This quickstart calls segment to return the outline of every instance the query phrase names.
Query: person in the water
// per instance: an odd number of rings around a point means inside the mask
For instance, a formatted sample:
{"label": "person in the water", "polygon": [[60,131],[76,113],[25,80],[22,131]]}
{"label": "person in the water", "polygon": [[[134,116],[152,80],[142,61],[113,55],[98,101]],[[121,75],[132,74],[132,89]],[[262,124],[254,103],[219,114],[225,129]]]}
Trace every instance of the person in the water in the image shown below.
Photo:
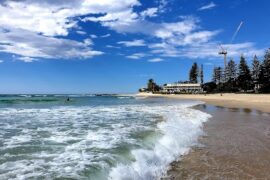
{"label": "person in the water", "polygon": [[66,100],[68,103],[70,100],[70,98],[68,96]]}

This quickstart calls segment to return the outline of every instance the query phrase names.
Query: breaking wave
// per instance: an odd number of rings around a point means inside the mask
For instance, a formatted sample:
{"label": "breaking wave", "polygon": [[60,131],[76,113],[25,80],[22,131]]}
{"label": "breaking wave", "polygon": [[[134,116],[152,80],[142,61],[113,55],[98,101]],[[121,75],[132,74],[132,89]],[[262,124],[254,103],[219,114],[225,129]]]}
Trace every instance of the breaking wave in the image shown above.
{"label": "breaking wave", "polygon": [[188,108],[189,106],[184,105],[180,106],[176,106],[166,107],[166,111],[160,107],[149,110],[158,113],[164,117],[164,121],[163,121],[157,125],[157,129],[161,132],[162,135],[160,139],[155,142],[152,148],[138,149],[132,150],[132,154],[135,160],[130,164],[119,164],[115,167],[114,167],[110,173],[110,179],[121,180],[129,179],[136,180],[157,179],[165,175],[168,168],[171,163],[176,160],[182,155],[188,152],[192,145],[196,144],[198,138],[202,133],[202,128],[203,122],[207,121],[210,115],[197,110],[192,109]]}
{"label": "breaking wave", "polygon": [[117,105],[90,107],[91,106],[75,107],[56,107],[40,109],[4,108],[0,108],[0,179],[6,179],[13,178],[17,179],[40,178],[50,179],[55,178],[96,179],[107,179],[120,180],[132,179],[136,180],[153,179],[157,179],[163,176],[166,172],[170,163],[177,159],[182,155],[188,152],[191,146],[195,144],[198,138],[202,133],[202,124],[211,116],[200,111],[190,108],[200,102],[190,102],[188,103],[164,103],[148,105],[144,104]]}

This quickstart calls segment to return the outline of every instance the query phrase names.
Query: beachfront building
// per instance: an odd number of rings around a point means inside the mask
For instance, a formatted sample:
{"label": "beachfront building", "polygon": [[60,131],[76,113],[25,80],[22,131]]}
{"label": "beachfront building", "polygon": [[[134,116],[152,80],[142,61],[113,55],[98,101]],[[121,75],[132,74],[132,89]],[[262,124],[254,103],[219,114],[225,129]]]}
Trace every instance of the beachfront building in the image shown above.
{"label": "beachfront building", "polygon": [[202,93],[203,91],[203,87],[202,89],[201,84],[193,83],[174,83],[170,84],[166,84],[163,86],[162,93],[170,94],[181,93]]}

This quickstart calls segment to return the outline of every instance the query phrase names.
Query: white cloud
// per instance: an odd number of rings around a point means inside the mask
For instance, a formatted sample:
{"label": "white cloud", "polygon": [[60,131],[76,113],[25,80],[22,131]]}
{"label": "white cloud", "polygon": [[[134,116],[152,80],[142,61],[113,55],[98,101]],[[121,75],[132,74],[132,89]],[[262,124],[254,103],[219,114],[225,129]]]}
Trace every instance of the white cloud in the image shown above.
{"label": "white cloud", "polygon": [[[161,53],[175,57],[179,57],[179,45],[182,49],[184,47],[205,44],[203,43],[208,43],[221,31],[217,30],[210,31],[204,30],[200,27],[198,19],[193,17],[182,17],[181,21],[169,23],[164,23],[158,24],[143,20],[139,16],[135,16],[128,21],[128,23],[125,23],[118,19],[114,21],[102,21],[105,19],[99,21],[102,25],[110,27],[118,32],[127,33],[139,33],[143,34],[157,38],[161,42],[154,44],[147,45],[150,48],[152,48],[152,53]],[[145,46],[148,44],[143,40],[136,40],[132,41],[121,41],[117,44],[122,44],[128,47],[139,46]],[[131,58],[139,58],[136,56],[131,56]],[[157,48],[152,46],[164,46]]]}
{"label": "white cloud", "polygon": [[158,6],[158,10],[160,13],[164,13],[167,9],[166,5],[167,6],[169,2],[168,0],[158,0],[159,5]]}
{"label": "white cloud", "polygon": [[140,59],[147,56],[145,53],[137,53],[127,56],[126,57],[130,59]]}
{"label": "white cloud", "polygon": [[132,11],[133,7],[140,5],[139,0],[104,0],[100,1],[94,0],[42,0],[44,1],[33,0],[7,1],[0,1],[0,27],[3,27],[0,30],[0,52],[5,52],[26,57],[22,59],[30,60],[28,58],[61,58],[59,59],[88,58],[102,54],[102,52],[94,50],[88,46],[93,45],[90,39],[85,40],[85,42],[80,42],[63,38],[66,37],[72,29],[77,30],[77,34],[85,34],[78,25],[78,21],[81,21],[80,16],[96,16],[102,14],[108,14],[109,16],[115,14],[123,14],[123,12],[130,12],[135,15]]}
{"label": "white cloud", "polygon": [[148,62],[156,63],[157,62],[161,62],[165,60],[161,58],[152,58],[154,59],[149,59]]}
{"label": "white cloud", "polygon": [[[0,32],[0,52],[12,53],[22,57],[21,60],[26,60],[42,58],[52,58],[67,59],[90,58],[104,53],[93,49],[93,39],[99,37],[89,30],[89,37],[81,42],[75,40],[67,39],[70,31],[73,30],[80,34],[84,35],[85,32],[79,26],[79,22],[95,22],[116,32],[125,34],[130,33],[140,34],[153,37],[156,43],[151,44],[143,40],[125,41],[117,42],[127,47],[132,47],[147,46],[151,49],[151,53],[157,54],[161,56],[198,58],[213,57],[217,57],[217,43],[213,39],[221,31],[217,30],[206,30],[201,27],[197,18],[191,17],[183,17],[178,21],[167,23],[155,23],[150,21],[145,17],[153,17],[164,12],[169,0],[158,0],[159,4],[158,7],[154,7],[135,12],[134,7],[141,5],[139,0],[45,0],[41,1],[35,0],[4,0],[0,1]],[[262,50],[255,48],[255,44],[249,43],[225,45],[232,56],[242,52],[246,54],[260,54]],[[138,59],[148,56],[140,52],[126,57],[133,59]],[[198,9],[200,10],[207,10],[215,7],[216,3],[212,2]],[[111,35],[108,34],[100,37],[108,37]]]}
{"label": "white cloud", "polygon": [[82,35],[86,35],[87,33],[83,31],[78,30],[77,32],[76,30],[76,33]]}
{"label": "white cloud", "polygon": [[38,60],[34,58],[28,57],[24,56],[26,57],[18,57],[17,60],[18,60],[29,63],[31,62],[38,61]]}
{"label": "white cloud", "polygon": [[[192,17],[182,17],[182,20],[176,22],[166,23],[155,23],[145,20],[145,17],[150,16],[156,16],[158,12],[158,8],[149,8],[141,12],[134,12],[132,8],[127,8],[122,11],[112,12],[106,13],[99,16],[95,16],[87,17],[83,19],[85,22],[89,21],[96,22],[100,23],[102,26],[107,27],[119,33],[138,33],[158,38],[159,40],[167,43],[173,46],[186,46],[192,44],[197,44],[209,42],[212,38],[220,32],[216,30],[211,31],[203,30],[199,25],[199,19]],[[146,46],[145,41],[141,40],[136,40],[132,41],[122,41],[117,43],[122,44],[128,47],[137,46]],[[166,5],[168,1],[161,0],[160,4]]]}
{"label": "white cloud", "polygon": [[173,38],[176,36],[180,37],[184,37],[185,35],[189,34],[194,31],[198,29],[198,24],[197,26],[198,20],[194,18],[187,18],[182,21],[177,22],[173,23],[165,23],[161,24],[161,26],[154,31],[154,35],[157,37],[162,39]]}
{"label": "white cloud", "polygon": [[[162,56],[171,57],[205,58],[212,57],[218,57],[217,48],[217,43],[213,41],[214,37],[222,31],[218,30],[204,30],[199,24],[199,19],[192,17],[182,17],[182,20],[176,22],[166,23],[153,23],[149,21],[145,20],[137,13],[133,12],[131,8],[127,11],[124,11],[119,13],[107,14],[102,16],[85,19],[87,21],[92,21],[101,23],[105,27],[107,27],[120,33],[138,33],[157,38],[158,42],[154,44],[150,44],[146,42],[142,40],[128,41],[122,41],[117,44],[122,44],[128,47],[137,46],[146,46],[146,44],[149,44],[148,46],[151,50],[151,53],[158,54]],[[232,55],[238,54],[241,50],[242,53],[243,51],[247,53],[254,52],[260,53],[261,50],[256,49],[254,45],[248,47],[248,51],[234,47],[232,50]],[[135,59],[139,59],[146,56],[139,56],[135,54],[127,56],[128,58]],[[209,8],[214,8],[212,3],[208,7]],[[205,6],[203,9],[207,8]]]}
{"label": "white cloud", "polygon": [[[170,42],[171,44],[184,45],[207,42],[220,32],[216,30],[213,31],[201,30],[201,27],[198,25],[199,21],[197,18],[191,17],[184,17],[181,21],[169,23],[154,23],[147,21],[143,20],[136,16],[136,18],[132,18],[127,22],[122,22],[122,20],[109,21],[105,20],[106,21],[100,20],[99,22],[103,25],[113,29],[118,32],[123,33],[139,33],[158,38],[163,41]],[[134,46],[145,46],[145,41],[135,41]],[[126,42],[122,42],[123,45]]]}
{"label": "white cloud", "polygon": [[94,16],[87,17],[82,20],[85,22],[90,21],[99,23],[105,27],[107,27],[120,33],[129,32],[136,32],[145,31],[143,30],[139,30],[140,27],[142,27],[138,24],[140,23],[139,18],[140,18],[138,14],[134,12],[132,8],[128,9],[125,9],[121,11],[117,12],[106,13],[106,14],[99,16],[98,17]]}
{"label": "white cloud", "polygon": [[224,48],[227,49],[229,57],[230,56],[239,56],[243,54],[245,56],[249,57],[253,57],[254,55],[261,56],[265,53],[265,51],[264,49],[260,49],[256,48],[254,43],[250,42],[245,42],[245,43],[227,44],[223,45]]}
{"label": "white cloud", "polygon": [[[179,47],[172,45],[164,43],[162,44],[151,44],[148,48],[152,49],[151,53],[156,54],[163,57],[184,57],[193,59],[202,58],[200,59],[213,58],[223,58],[218,53],[220,49],[219,48],[219,43],[215,42],[208,42],[210,43],[205,43],[192,45],[181,47]],[[255,54],[259,56],[263,55],[264,51],[263,49],[258,49],[256,48],[254,43],[248,42],[244,43],[234,44],[226,44],[222,46],[227,49],[228,53],[228,57],[237,58],[243,54],[248,57],[253,57]]]}
{"label": "white cloud", "polygon": [[199,11],[208,10],[213,8],[217,6],[214,2],[210,2],[209,4],[203,6],[198,9]]}
{"label": "white cloud", "polygon": [[120,44],[121,44],[127,47],[133,47],[146,46],[145,41],[143,40],[135,40],[131,41],[121,41],[117,43]]}
{"label": "white cloud", "polygon": [[145,10],[140,13],[140,14],[143,18],[150,17],[156,17],[157,16],[158,8],[149,8]]}
{"label": "white cloud", "polygon": [[98,38],[98,36],[93,34],[88,35],[93,39]]}
{"label": "white cloud", "polygon": [[84,44],[87,46],[93,45],[93,43],[92,39],[88,38],[84,40]]}
{"label": "white cloud", "polygon": [[134,17],[134,19],[138,17],[137,13],[135,13],[130,9],[127,10],[118,12],[108,13],[107,12],[104,16],[94,17],[95,16],[85,18],[82,20],[86,21],[101,22],[115,22],[119,21],[128,23],[128,22],[133,20]]}
{"label": "white cloud", "polygon": [[198,19],[191,17],[183,17],[181,21],[174,22],[170,23],[154,23],[146,20],[141,16],[137,13],[132,11],[134,10],[130,9],[125,11],[114,13],[108,13],[102,16],[96,17],[87,17],[83,19],[85,22],[90,21],[94,22],[98,22],[105,27],[107,27],[119,33],[138,33],[150,36],[153,36],[161,39],[174,38],[175,36],[182,37],[194,31],[199,29],[198,23]]}
{"label": "white cloud", "polygon": [[25,30],[17,29],[13,29],[8,31],[4,31],[0,29],[0,37],[1,41],[0,46],[0,52],[4,52],[32,58],[45,58],[52,59],[56,58],[63,59],[67,59],[82,58],[80,59],[88,58],[99,55],[103,54],[103,52],[93,50],[89,45],[89,41],[84,42],[80,42],[73,40],[66,39],[60,38],[49,37],[30,32]]}
{"label": "white cloud", "polygon": [[41,33],[48,36],[59,35],[68,35],[68,29],[72,27],[76,24],[74,21],[67,19],[69,13],[67,9],[62,9],[57,11],[55,7],[42,7],[40,4],[28,3],[24,1],[5,1],[4,4],[0,4],[0,26],[8,28],[18,28],[22,29],[36,32]]}
{"label": "white cloud", "polygon": [[172,44],[184,46],[189,45],[199,44],[209,42],[213,37],[217,35],[220,31],[198,31],[200,32],[196,32],[188,34],[184,36],[176,36],[173,38],[169,38],[168,41],[169,42]]}
{"label": "white cloud", "polygon": [[93,39],[100,38],[106,38],[111,36],[111,34],[107,33],[109,34],[103,34],[105,35],[98,36],[94,34],[93,34],[88,35]]}
{"label": "white cloud", "polygon": [[[151,53],[161,54],[166,56],[175,57],[184,56],[178,52],[182,52],[181,49],[191,49],[194,45],[201,46],[204,44],[210,43],[217,34],[221,32],[220,30],[203,30],[199,23],[199,19],[191,16],[187,16],[181,17],[182,19],[176,22],[165,23],[155,23],[145,20],[144,17],[145,16],[153,15],[157,13],[157,9],[147,9],[138,14],[131,9],[125,11],[117,13],[111,13],[99,16],[100,17],[90,17],[83,19],[86,21],[92,21],[101,23],[105,27],[107,27],[120,33],[138,33],[157,38],[158,43],[148,45],[148,47],[152,49]],[[128,47],[137,46],[146,46],[146,44],[150,44],[142,40],[137,40],[133,41],[122,41],[117,43],[122,44]],[[131,55],[127,58],[139,59],[140,57]],[[195,54],[192,54],[192,58],[194,58]],[[188,53],[183,53],[188,56]],[[168,1],[164,1],[163,4],[166,2]],[[160,47],[153,47],[158,46]]]}
{"label": "white cloud", "polygon": [[5,61],[1,60],[0,59],[0,63],[3,63]]}
{"label": "white cloud", "polygon": [[104,0],[100,1],[94,0],[59,0],[55,1],[49,0],[40,1],[34,0],[22,0],[20,1],[4,1],[0,2],[0,26],[8,28],[18,28],[22,29],[36,32],[41,33],[48,36],[52,36],[59,35],[66,36],[70,28],[76,27],[78,19],[74,18],[79,16],[93,14],[108,14],[109,17],[112,14],[118,14],[122,12],[131,10],[133,6],[140,5],[139,0],[120,0],[116,2],[115,0]]}
{"label": "white cloud", "polygon": [[107,48],[112,48],[119,49],[121,48],[116,46],[110,45],[106,45]]}
{"label": "white cloud", "polygon": [[111,34],[106,34],[99,37],[103,38],[106,38],[111,36]]}

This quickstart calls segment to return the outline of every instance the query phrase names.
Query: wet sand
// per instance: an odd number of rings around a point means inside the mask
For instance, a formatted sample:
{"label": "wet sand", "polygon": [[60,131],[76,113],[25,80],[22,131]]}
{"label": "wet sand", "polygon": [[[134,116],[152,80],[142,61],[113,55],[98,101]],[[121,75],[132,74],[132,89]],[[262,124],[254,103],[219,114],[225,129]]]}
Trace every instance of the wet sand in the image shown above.
{"label": "wet sand", "polygon": [[259,112],[261,111],[237,108],[228,108],[210,105],[199,105],[196,108],[206,112],[213,116],[209,121],[205,123],[204,128],[205,136],[200,137],[198,146],[192,148],[189,154],[182,157],[180,161],[172,163],[171,168],[168,172],[168,176],[164,179],[241,179],[270,179],[270,114]]}

